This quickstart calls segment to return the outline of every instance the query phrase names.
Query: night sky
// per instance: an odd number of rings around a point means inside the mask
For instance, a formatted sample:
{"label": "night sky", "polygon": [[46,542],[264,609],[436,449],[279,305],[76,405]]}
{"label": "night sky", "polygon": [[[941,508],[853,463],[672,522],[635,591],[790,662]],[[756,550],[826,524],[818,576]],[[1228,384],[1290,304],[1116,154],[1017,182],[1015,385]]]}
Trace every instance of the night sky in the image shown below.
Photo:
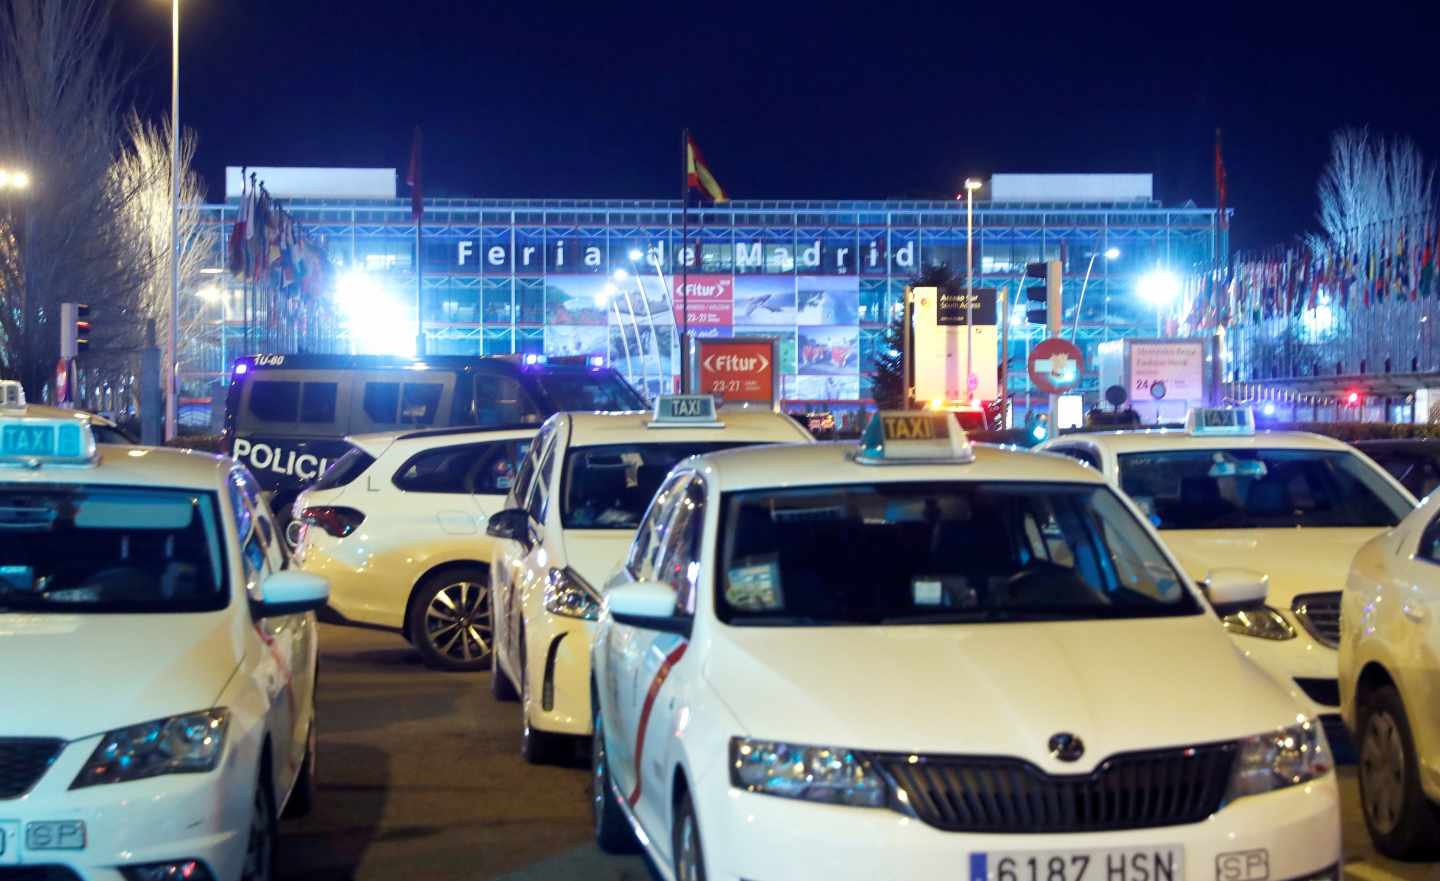
{"label": "night sky", "polygon": [[[732,198],[951,198],[964,176],[1002,172],[1153,172],[1163,202],[1213,205],[1213,131],[1223,128],[1238,248],[1281,242],[1315,225],[1315,183],[1327,155],[1329,132],[1348,123],[1412,135],[1432,158],[1440,155],[1440,3],[1379,3],[1344,18],[1321,5],[1280,3],[887,3],[499,2],[444,0],[182,0],[182,121],[200,133],[198,165],[218,201],[226,164],[406,167],[412,126],[424,127],[427,196],[676,198],[679,188],[679,132],[688,125]],[[169,98],[169,2],[117,0],[116,34],[127,59],[142,66],[133,91],[142,111],[164,113]]]}

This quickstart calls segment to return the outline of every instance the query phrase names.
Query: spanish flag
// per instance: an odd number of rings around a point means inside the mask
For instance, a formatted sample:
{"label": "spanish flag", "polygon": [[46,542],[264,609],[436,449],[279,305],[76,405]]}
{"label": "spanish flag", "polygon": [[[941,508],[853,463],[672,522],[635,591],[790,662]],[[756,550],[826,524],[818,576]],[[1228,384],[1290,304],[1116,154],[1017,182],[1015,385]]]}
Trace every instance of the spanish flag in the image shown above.
{"label": "spanish flag", "polygon": [[712,174],[702,155],[687,131],[685,137],[685,165],[688,188],[700,190],[715,203],[723,203],[727,201],[726,194]]}

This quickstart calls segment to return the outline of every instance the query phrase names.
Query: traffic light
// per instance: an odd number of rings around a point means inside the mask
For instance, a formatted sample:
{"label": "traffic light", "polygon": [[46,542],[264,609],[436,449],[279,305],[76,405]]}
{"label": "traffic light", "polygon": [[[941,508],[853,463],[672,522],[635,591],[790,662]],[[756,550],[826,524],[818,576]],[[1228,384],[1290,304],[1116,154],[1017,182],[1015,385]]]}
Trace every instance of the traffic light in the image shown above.
{"label": "traffic light", "polygon": [[61,304],[61,358],[74,358],[89,348],[91,324],[90,319],[90,307],[86,304],[65,302]]}
{"label": "traffic light", "polygon": [[1025,277],[1045,280],[1044,286],[1032,286],[1025,289],[1027,302],[1026,312],[1028,321],[1034,324],[1048,324],[1058,329],[1062,317],[1060,312],[1061,304],[1062,263],[1058,259],[1049,261],[1027,263]]}
{"label": "traffic light", "polygon": [[[1027,319],[1030,324],[1046,324],[1047,302],[1047,292],[1045,286],[1030,286],[1025,289],[1027,303],[1026,308]],[[1046,264],[1042,262],[1027,263],[1025,278],[1046,279]]]}

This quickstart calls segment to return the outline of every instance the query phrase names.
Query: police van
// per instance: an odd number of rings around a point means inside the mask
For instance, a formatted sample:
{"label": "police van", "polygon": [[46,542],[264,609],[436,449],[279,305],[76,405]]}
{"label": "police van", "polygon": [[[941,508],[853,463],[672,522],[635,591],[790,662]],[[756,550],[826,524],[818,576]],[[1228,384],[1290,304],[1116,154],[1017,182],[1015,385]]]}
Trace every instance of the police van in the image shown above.
{"label": "police van", "polygon": [[343,455],[351,456],[335,479],[362,472],[369,463],[366,454],[344,441],[347,435],[453,426],[504,427],[536,426],[560,410],[605,411],[644,409],[645,401],[615,370],[604,366],[603,359],[551,359],[535,354],[507,357],[436,356],[416,359],[376,356],[259,354],[235,361],[226,405],[225,445],[232,458],[248,466],[281,508],[303,486],[315,480]]}

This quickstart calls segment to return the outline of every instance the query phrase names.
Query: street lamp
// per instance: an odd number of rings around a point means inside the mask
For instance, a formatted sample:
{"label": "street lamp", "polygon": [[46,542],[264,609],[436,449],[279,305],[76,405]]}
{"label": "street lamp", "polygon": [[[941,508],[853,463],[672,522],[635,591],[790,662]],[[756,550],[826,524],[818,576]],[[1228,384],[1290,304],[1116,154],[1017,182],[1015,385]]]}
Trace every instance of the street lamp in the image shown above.
{"label": "street lamp", "polygon": [[31,179],[26,171],[15,169],[6,169],[0,168],[0,190],[11,191],[9,190],[22,191],[28,189]]}
{"label": "street lamp", "polygon": [[[1072,329],[1072,342],[1078,343],[1078,329],[1086,290],[1099,252],[1093,252],[1088,264],[1087,269],[1078,299],[1074,323]],[[1118,248],[1110,247],[1103,252],[1107,261],[1113,261],[1121,255]]]}
{"label": "street lamp", "polygon": [[1165,309],[1178,297],[1180,289],[1179,279],[1173,272],[1161,267],[1157,267],[1138,279],[1137,292],[1141,298],[1154,306],[1156,310],[1156,337],[1163,335],[1162,321]]}
{"label": "street lamp", "polygon": [[973,375],[973,231],[973,204],[975,192],[983,186],[983,182],[977,179],[967,178],[964,183],[966,200],[967,238],[966,299],[966,312],[967,324],[965,398],[967,403],[972,403],[974,390]]}
{"label": "street lamp", "polygon": [[[632,266],[651,332],[651,344],[654,354],[657,372],[656,395],[666,393],[666,383],[673,384],[673,374],[666,366],[662,359],[658,341],[659,336],[644,279],[645,273],[638,263],[646,258],[646,253],[638,248],[631,248],[627,255]],[[661,269],[661,263],[658,250],[648,262],[652,263],[661,285],[662,292],[660,302],[668,308],[665,292],[667,285]]]}

